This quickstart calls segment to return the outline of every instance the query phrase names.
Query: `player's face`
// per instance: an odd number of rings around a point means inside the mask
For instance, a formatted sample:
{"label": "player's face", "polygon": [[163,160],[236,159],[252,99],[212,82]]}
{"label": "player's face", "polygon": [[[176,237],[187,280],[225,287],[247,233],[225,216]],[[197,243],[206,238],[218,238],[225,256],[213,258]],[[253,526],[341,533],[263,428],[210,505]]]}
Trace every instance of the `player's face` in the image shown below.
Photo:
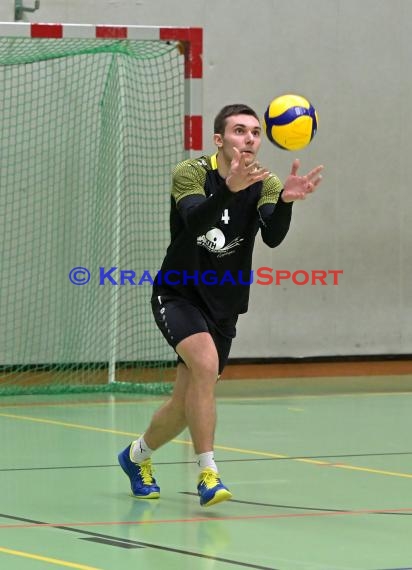
{"label": "player's face", "polygon": [[224,156],[227,163],[231,162],[234,153],[233,148],[237,148],[245,157],[246,164],[251,163],[255,158],[261,144],[261,127],[259,122],[253,115],[234,115],[227,118],[224,135],[215,135],[215,141]]}

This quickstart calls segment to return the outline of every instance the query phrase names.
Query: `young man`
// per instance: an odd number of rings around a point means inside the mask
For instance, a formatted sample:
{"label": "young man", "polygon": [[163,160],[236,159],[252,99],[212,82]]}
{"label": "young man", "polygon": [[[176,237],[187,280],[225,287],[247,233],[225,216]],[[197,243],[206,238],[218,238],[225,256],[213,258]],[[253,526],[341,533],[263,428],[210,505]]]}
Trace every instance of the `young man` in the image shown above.
{"label": "young man", "polygon": [[160,490],[152,474],[151,453],[180,434],[185,427],[189,429],[200,471],[197,489],[201,506],[209,506],[231,498],[231,494],[220,479],[213,452],[216,420],[215,384],[227,361],[239,314],[247,312],[252,255],[256,233],[260,229],[263,240],[272,249],[280,244],[289,230],[293,201],[305,199],[320,183],[322,166],[316,167],[305,176],[298,176],[299,160],[294,160],[291,171],[283,187],[279,178],[257,163],[257,155],[261,142],[261,126],[257,115],[248,105],[237,104],[224,107],[216,117],[214,125],[214,142],[217,148],[217,154],[184,161],[175,166],[173,176],[170,223],[171,227],[171,241],[153,289],[152,306],[157,325],[178,356],[177,374],[172,396],[154,415],[146,432],[119,454],[119,463],[130,479],[133,496],[140,498],[159,498]]}

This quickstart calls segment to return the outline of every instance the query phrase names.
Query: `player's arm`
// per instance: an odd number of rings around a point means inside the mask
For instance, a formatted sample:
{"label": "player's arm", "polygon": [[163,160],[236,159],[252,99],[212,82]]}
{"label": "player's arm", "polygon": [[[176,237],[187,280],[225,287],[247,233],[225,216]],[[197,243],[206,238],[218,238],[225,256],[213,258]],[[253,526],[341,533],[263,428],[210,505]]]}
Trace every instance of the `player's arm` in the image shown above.
{"label": "player's arm", "polygon": [[187,161],[178,165],[173,172],[173,178],[172,195],[176,202],[177,208],[187,229],[192,233],[196,235],[200,235],[205,233],[220,220],[223,211],[234,197],[234,195],[229,189],[223,181],[213,194],[207,198],[205,194],[204,187],[206,172],[203,168],[195,163]]}
{"label": "player's arm", "polygon": [[293,202],[286,203],[282,200],[283,188],[279,179],[272,174],[263,184],[261,197],[258,203],[258,209],[260,224],[262,238],[265,244],[272,248],[277,247],[284,239],[289,231],[291,220]]}

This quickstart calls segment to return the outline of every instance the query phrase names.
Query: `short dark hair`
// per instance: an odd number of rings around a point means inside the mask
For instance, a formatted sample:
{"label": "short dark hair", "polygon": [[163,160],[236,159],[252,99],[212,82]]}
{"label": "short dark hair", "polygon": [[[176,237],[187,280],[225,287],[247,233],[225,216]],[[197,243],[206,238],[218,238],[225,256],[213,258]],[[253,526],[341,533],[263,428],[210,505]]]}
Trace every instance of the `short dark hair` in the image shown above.
{"label": "short dark hair", "polygon": [[226,119],[230,117],[230,116],[242,114],[246,115],[250,115],[254,117],[259,121],[259,118],[255,111],[252,108],[245,104],[230,104],[222,108],[215,118],[214,123],[214,133],[224,135],[226,124]]}

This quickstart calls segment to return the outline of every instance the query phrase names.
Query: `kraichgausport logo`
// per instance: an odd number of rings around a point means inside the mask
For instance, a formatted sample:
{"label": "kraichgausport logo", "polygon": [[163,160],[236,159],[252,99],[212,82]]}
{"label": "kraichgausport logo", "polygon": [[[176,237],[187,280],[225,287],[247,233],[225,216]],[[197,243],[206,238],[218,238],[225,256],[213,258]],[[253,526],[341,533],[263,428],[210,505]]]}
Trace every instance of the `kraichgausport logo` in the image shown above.
{"label": "kraichgausport logo", "polygon": [[312,285],[324,286],[331,285],[336,287],[339,283],[339,276],[344,274],[343,270],[325,270],[321,269],[303,270],[279,270],[263,266],[251,271],[247,277],[242,271],[234,272],[228,270],[219,275],[213,270],[200,271],[170,270],[164,272],[145,270],[139,273],[131,269],[119,269],[116,265],[108,268],[102,266],[94,273],[84,266],[76,266],[70,270],[68,276],[71,283],[77,286],[82,286],[92,282],[102,286],[134,286],[153,285],[156,278],[158,283],[173,286],[181,285],[188,286],[197,286],[201,285],[212,286],[220,285],[247,286],[254,284],[266,286],[274,285],[278,286],[290,282],[297,286]]}

